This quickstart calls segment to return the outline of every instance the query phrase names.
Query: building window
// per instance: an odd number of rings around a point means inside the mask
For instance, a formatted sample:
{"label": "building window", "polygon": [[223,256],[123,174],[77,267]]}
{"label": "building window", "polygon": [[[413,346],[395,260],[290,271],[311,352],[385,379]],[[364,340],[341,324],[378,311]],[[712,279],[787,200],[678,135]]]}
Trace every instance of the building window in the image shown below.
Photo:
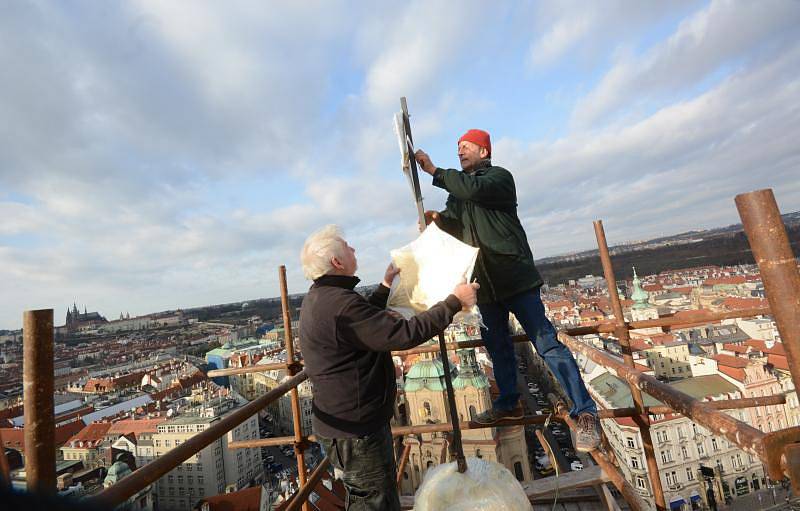
{"label": "building window", "polygon": [[636,482],[637,488],[643,489],[647,489],[646,483],[643,477],[639,476],[636,477]]}
{"label": "building window", "polygon": [[713,451],[719,451],[718,443],[716,438],[712,438],[711,441]]}
{"label": "building window", "polygon": [[521,462],[515,462],[514,465],[514,469],[515,475],[518,481],[523,481],[524,479],[524,475]]}
{"label": "building window", "polygon": [[699,456],[704,456],[705,454],[704,446],[702,443],[698,443],[697,446],[697,448]]}
{"label": "building window", "polygon": [[671,450],[664,450],[666,451],[661,451],[661,456],[663,464],[664,463],[669,463],[673,461],[672,455],[671,454]]}
{"label": "building window", "polygon": [[671,472],[668,472],[664,475],[666,475],[667,486],[673,486],[677,484],[677,479],[675,470]]}
{"label": "building window", "polygon": [[635,443],[633,438],[631,437],[626,437],[626,443],[627,447],[631,448],[635,448]]}
{"label": "building window", "polygon": [[682,445],[681,448],[682,455],[684,459],[687,459],[689,457],[688,452],[688,451],[685,445]]}
{"label": "building window", "polygon": [[686,467],[686,472],[687,480],[689,481],[693,481],[694,479],[694,470],[690,467]]}

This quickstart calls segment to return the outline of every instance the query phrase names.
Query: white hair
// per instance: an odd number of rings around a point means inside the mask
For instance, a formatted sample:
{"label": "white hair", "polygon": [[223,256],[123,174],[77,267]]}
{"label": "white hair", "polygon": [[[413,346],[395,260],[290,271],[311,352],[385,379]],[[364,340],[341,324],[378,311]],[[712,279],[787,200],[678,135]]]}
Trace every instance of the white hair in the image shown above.
{"label": "white hair", "polygon": [[306,240],[300,254],[301,263],[305,277],[313,281],[335,269],[331,261],[334,257],[342,259],[344,255],[345,245],[341,229],[336,225],[330,224],[311,234]]}

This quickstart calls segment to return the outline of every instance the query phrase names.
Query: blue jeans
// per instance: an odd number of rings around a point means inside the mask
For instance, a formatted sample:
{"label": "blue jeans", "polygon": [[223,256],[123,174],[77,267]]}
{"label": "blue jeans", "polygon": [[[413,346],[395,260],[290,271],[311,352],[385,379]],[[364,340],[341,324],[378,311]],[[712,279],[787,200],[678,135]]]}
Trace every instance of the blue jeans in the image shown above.
{"label": "blue jeans", "polygon": [[509,329],[509,312],[513,312],[520,324],[532,341],[535,348],[573,403],[570,415],[574,417],[584,412],[597,413],[597,408],[582,380],[578,366],[568,348],[557,340],[556,330],[546,316],[540,293],[540,288],[536,288],[493,303],[478,305],[486,328],[481,330],[483,341],[493,363],[494,375],[501,394],[493,404],[495,409],[505,411],[513,409],[519,400],[520,394],[517,389],[517,364],[514,348]]}

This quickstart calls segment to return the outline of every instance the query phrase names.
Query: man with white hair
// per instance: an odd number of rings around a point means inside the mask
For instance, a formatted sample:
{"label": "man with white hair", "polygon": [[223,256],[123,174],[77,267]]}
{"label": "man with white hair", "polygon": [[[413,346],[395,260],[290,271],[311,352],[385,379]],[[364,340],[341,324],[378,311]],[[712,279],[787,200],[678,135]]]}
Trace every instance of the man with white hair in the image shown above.
{"label": "man with white hair", "polygon": [[312,425],[318,440],[336,468],[343,472],[342,478],[347,490],[346,509],[371,510],[400,510],[400,505],[396,485],[396,469],[389,421],[393,414],[396,394],[395,370],[390,351],[408,349],[423,343],[445,329],[458,311],[476,305],[478,284],[461,284],[444,300],[409,320],[386,309],[390,285],[399,271],[390,264],[380,285],[368,299],[353,290],[359,281],[355,274],[358,268],[354,249],[349,246],[336,226],[329,225],[309,236],[302,249],[301,260],[305,276],[314,282],[303,301],[300,317],[300,341],[306,371],[314,388]]}

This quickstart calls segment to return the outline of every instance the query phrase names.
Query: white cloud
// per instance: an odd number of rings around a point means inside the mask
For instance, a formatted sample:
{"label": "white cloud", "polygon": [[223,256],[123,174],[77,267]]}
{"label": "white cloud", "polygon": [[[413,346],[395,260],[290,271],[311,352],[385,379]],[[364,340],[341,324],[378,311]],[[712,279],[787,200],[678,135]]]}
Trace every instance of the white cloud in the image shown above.
{"label": "white cloud", "polygon": [[[800,101],[800,44],[795,43],[779,56],[756,67],[730,77],[712,89],[689,100],[669,105],[635,124],[623,126],[612,125],[590,132],[577,132],[550,143],[526,144],[511,140],[497,141],[495,152],[509,157],[499,162],[516,171],[521,216],[525,218],[540,257],[560,252],[567,242],[573,248],[589,248],[594,244],[590,220],[604,218],[609,231],[619,233],[616,241],[736,222],[733,195],[765,187],[775,187],[777,196],[784,198],[784,211],[800,210],[800,184],[795,176],[800,154],[794,135],[800,131],[800,110],[786,107]],[[570,236],[569,240],[550,234],[553,227]]]}
{"label": "white cloud", "polygon": [[[143,0],[116,7],[88,3],[68,8],[56,3],[14,4],[0,19],[0,248],[0,327],[18,327],[22,309],[57,307],[57,319],[74,299],[113,317],[124,310],[134,314],[277,294],[277,266],[286,263],[293,293],[306,287],[296,260],[305,234],[326,223],[340,223],[357,249],[365,282],[378,281],[391,250],[414,238],[416,213],[400,168],[390,119],[402,94],[409,97],[416,138],[439,161],[453,160],[451,137],[480,122],[504,123],[496,111],[511,112],[536,81],[519,83],[499,94],[487,83],[523,74],[532,57],[540,72],[573,54],[596,55],[597,67],[675,12],[661,5],[619,1],[588,8],[583,4],[544,3],[538,8],[418,1],[359,10],[339,1],[264,5],[257,2],[158,2]],[[728,40],[737,37],[727,4],[715,3],[691,19],[722,20],[719,28],[689,20],[643,56],[618,61],[633,66],[607,93],[602,82],[576,109],[592,110],[590,130],[567,133],[556,140],[496,138],[494,155],[517,175],[521,214],[539,256],[592,245],[590,220],[606,218],[609,236],[644,237],[651,233],[735,220],[731,196],[745,189],[774,186],[785,210],[798,209],[798,181],[791,176],[799,160],[791,135],[798,132],[797,39],[776,14],[751,11],[746,44]],[[706,66],[716,66],[721,77],[704,92],[684,91],[683,100],[668,99],[635,119],[604,125],[603,117],[620,110],[619,99],[695,87]],[[422,176],[426,206],[440,207],[446,195]],[[580,90],[583,76],[565,76],[564,90]],[[627,23],[641,27],[634,37],[621,36]],[[532,24],[538,38],[528,47]],[[738,62],[735,70],[716,62]],[[693,64],[679,62],[699,53]]]}
{"label": "white cloud", "polygon": [[576,54],[583,65],[596,65],[596,60],[605,61],[609,52],[614,52],[620,44],[620,33],[624,33],[628,39],[635,39],[653,30],[653,26],[671,14],[693,4],[699,4],[697,0],[683,0],[679,2],[646,2],[634,0],[606,0],[591,2],[557,0],[537,3],[534,19],[534,32],[537,36],[530,45],[529,54],[529,62],[534,69],[543,70],[571,54]]}
{"label": "white cloud", "polygon": [[796,40],[795,32],[800,20],[800,3],[786,0],[774,0],[756,3],[736,0],[713,0],[708,6],[682,22],[675,33],[640,56],[623,55],[590,93],[577,104],[572,117],[577,126],[586,127],[611,115],[624,113],[644,105],[648,101],[669,101],[669,97],[661,98],[662,93],[691,91],[698,82],[711,76],[725,66],[739,67],[764,58],[780,50],[788,42]]}

